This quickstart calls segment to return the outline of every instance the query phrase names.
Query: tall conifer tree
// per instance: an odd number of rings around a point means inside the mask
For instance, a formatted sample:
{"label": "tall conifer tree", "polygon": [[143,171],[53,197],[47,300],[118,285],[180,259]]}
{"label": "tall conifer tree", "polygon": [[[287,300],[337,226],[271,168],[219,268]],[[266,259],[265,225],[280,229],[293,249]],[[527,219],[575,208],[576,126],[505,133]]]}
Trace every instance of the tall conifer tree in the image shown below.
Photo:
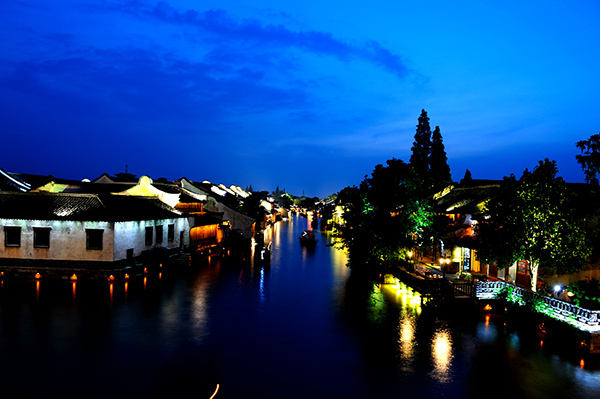
{"label": "tall conifer tree", "polygon": [[429,122],[429,118],[426,111],[423,109],[418,121],[417,129],[414,138],[415,140],[411,149],[412,153],[410,160],[410,164],[413,168],[418,178],[424,181],[428,180],[429,164],[429,156],[431,152],[431,132]]}
{"label": "tall conifer tree", "polygon": [[432,135],[431,151],[429,159],[430,175],[434,185],[443,185],[451,182],[451,176],[450,169],[447,163],[447,157],[441,135],[439,126],[436,126]]}

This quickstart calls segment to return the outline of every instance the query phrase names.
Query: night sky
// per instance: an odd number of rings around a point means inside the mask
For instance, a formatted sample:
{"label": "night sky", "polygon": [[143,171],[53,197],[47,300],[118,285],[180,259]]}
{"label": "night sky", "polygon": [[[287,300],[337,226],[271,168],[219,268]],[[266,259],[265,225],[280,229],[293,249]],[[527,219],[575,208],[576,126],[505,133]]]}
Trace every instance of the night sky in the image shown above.
{"label": "night sky", "polygon": [[2,137],[0,167],[9,171],[78,179],[125,172],[172,180],[183,177],[272,191],[278,186],[293,194],[324,197],[350,185],[356,185],[379,164],[393,157],[408,161],[420,109],[428,111],[432,128],[440,126],[454,181],[459,181],[468,168],[475,179],[499,179],[514,172],[517,177],[546,157],[557,161],[560,174],[569,182],[585,181],[577,161],[575,142],[600,132],[600,1],[578,1],[385,1],[309,0],[294,2],[270,1],[154,1],[0,0],[0,133]]}

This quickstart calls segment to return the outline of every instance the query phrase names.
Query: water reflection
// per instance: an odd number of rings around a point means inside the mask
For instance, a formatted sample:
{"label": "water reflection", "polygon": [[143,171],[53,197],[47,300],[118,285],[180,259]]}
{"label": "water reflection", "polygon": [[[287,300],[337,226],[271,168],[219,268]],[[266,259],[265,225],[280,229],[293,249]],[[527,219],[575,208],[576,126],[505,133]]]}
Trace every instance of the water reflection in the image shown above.
{"label": "water reflection", "polygon": [[416,326],[416,318],[408,316],[400,320],[399,337],[398,341],[400,346],[400,352],[401,356],[404,361],[403,371],[412,371],[412,363],[415,351],[416,342],[415,338]]}
{"label": "water reflection", "polygon": [[[563,398],[596,399],[600,390],[600,375],[596,359],[585,357],[568,361],[552,352],[550,339],[541,350],[538,343],[505,327],[502,319],[480,315],[457,318],[467,312],[462,305],[444,307],[425,301],[418,293],[402,284],[379,286],[349,270],[345,253],[326,246],[331,240],[330,234],[317,232],[320,241],[314,252],[304,258],[297,236],[305,227],[305,218],[295,217],[273,228],[273,256],[271,266],[214,257],[201,265],[186,266],[176,278],[164,268],[162,280],[155,274],[109,285],[45,280],[42,293],[40,281],[0,281],[0,372],[6,397],[40,397],[60,393],[66,398],[125,397],[187,397],[191,391],[196,397],[209,398],[218,382],[221,386],[214,399],[257,397],[294,399],[312,397],[358,399],[371,397],[475,399],[485,394],[513,398]],[[32,376],[40,379],[40,384],[30,384]]]}
{"label": "water reflection", "polygon": [[445,329],[436,331],[433,337],[431,347],[431,354],[432,356],[434,369],[431,376],[438,381],[444,383],[450,381],[451,369],[453,355],[452,350],[452,340],[450,332]]}
{"label": "water reflection", "polygon": [[263,304],[264,304],[265,298],[264,288],[265,272],[264,267],[261,267],[260,270],[260,276],[259,291],[260,303]]}

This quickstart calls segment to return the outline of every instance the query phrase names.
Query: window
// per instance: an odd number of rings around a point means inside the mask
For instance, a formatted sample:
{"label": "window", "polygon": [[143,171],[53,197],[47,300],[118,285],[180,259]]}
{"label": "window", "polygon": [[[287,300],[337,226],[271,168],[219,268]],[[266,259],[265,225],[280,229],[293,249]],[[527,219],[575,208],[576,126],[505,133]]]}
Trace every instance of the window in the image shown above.
{"label": "window", "polygon": [[34,236],[34,248],[49,248],[50,244],[50,228],[33,228]]}
{"label": "window", "polygon": [[174,224],[169,224],[168,227],[168,241],[170,242],[174,241]]}
{"label": "window", "polygon": [[148,245],[152,245],[153,241],[153,227],[150,226],[145,228],[145,244]]}
{"label": "window", "polygon": [[5,247],[20,247],[21,243],[21,227],[4,227],[5,241]]}
{"label": "window", "polygon": [[103,250],[103,230],[99,229],[86,229],[86,250]]}
{"label": "window", "polygon": [[156,243],[159,244],[163,242],[163,226],[161,225],[159,226],[155,226],[156,230]]}

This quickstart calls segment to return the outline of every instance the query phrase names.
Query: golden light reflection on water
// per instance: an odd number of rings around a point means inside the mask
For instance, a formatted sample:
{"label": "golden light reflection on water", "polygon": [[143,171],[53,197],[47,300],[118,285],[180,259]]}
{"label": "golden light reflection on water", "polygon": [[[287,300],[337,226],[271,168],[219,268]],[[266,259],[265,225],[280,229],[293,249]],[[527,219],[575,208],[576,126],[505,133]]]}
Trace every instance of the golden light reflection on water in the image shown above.
{"label": "golden light reflection on water", "polygon": [[382,289],[388,297],[394,297],[396,303],[398,303],[401,307],[401,312],[406,313],[413,314],[417,316],[421,314],[422,310],[422,306],[428,302],[428,299],[424,297],[417,291],[397,280],[395,284],[387,285],[382,285]]}
{"label": "golden light reflection on water", "polygon": [[431,346],[433,365],[432,377],[436,379],[440,382],[449,382],[453,355],[452,346],[452,339],[449,330],[439,330],[435,332],[432,341]]}
{"label": "golden light reflection on water", "polygon": [[414,317],[407,317],[400,320],[399,335],[400,354],[403,360],[407,362],[411,362],[414,356],[416,344],[415,337],[416,328],[415,324],[416,324]]}

